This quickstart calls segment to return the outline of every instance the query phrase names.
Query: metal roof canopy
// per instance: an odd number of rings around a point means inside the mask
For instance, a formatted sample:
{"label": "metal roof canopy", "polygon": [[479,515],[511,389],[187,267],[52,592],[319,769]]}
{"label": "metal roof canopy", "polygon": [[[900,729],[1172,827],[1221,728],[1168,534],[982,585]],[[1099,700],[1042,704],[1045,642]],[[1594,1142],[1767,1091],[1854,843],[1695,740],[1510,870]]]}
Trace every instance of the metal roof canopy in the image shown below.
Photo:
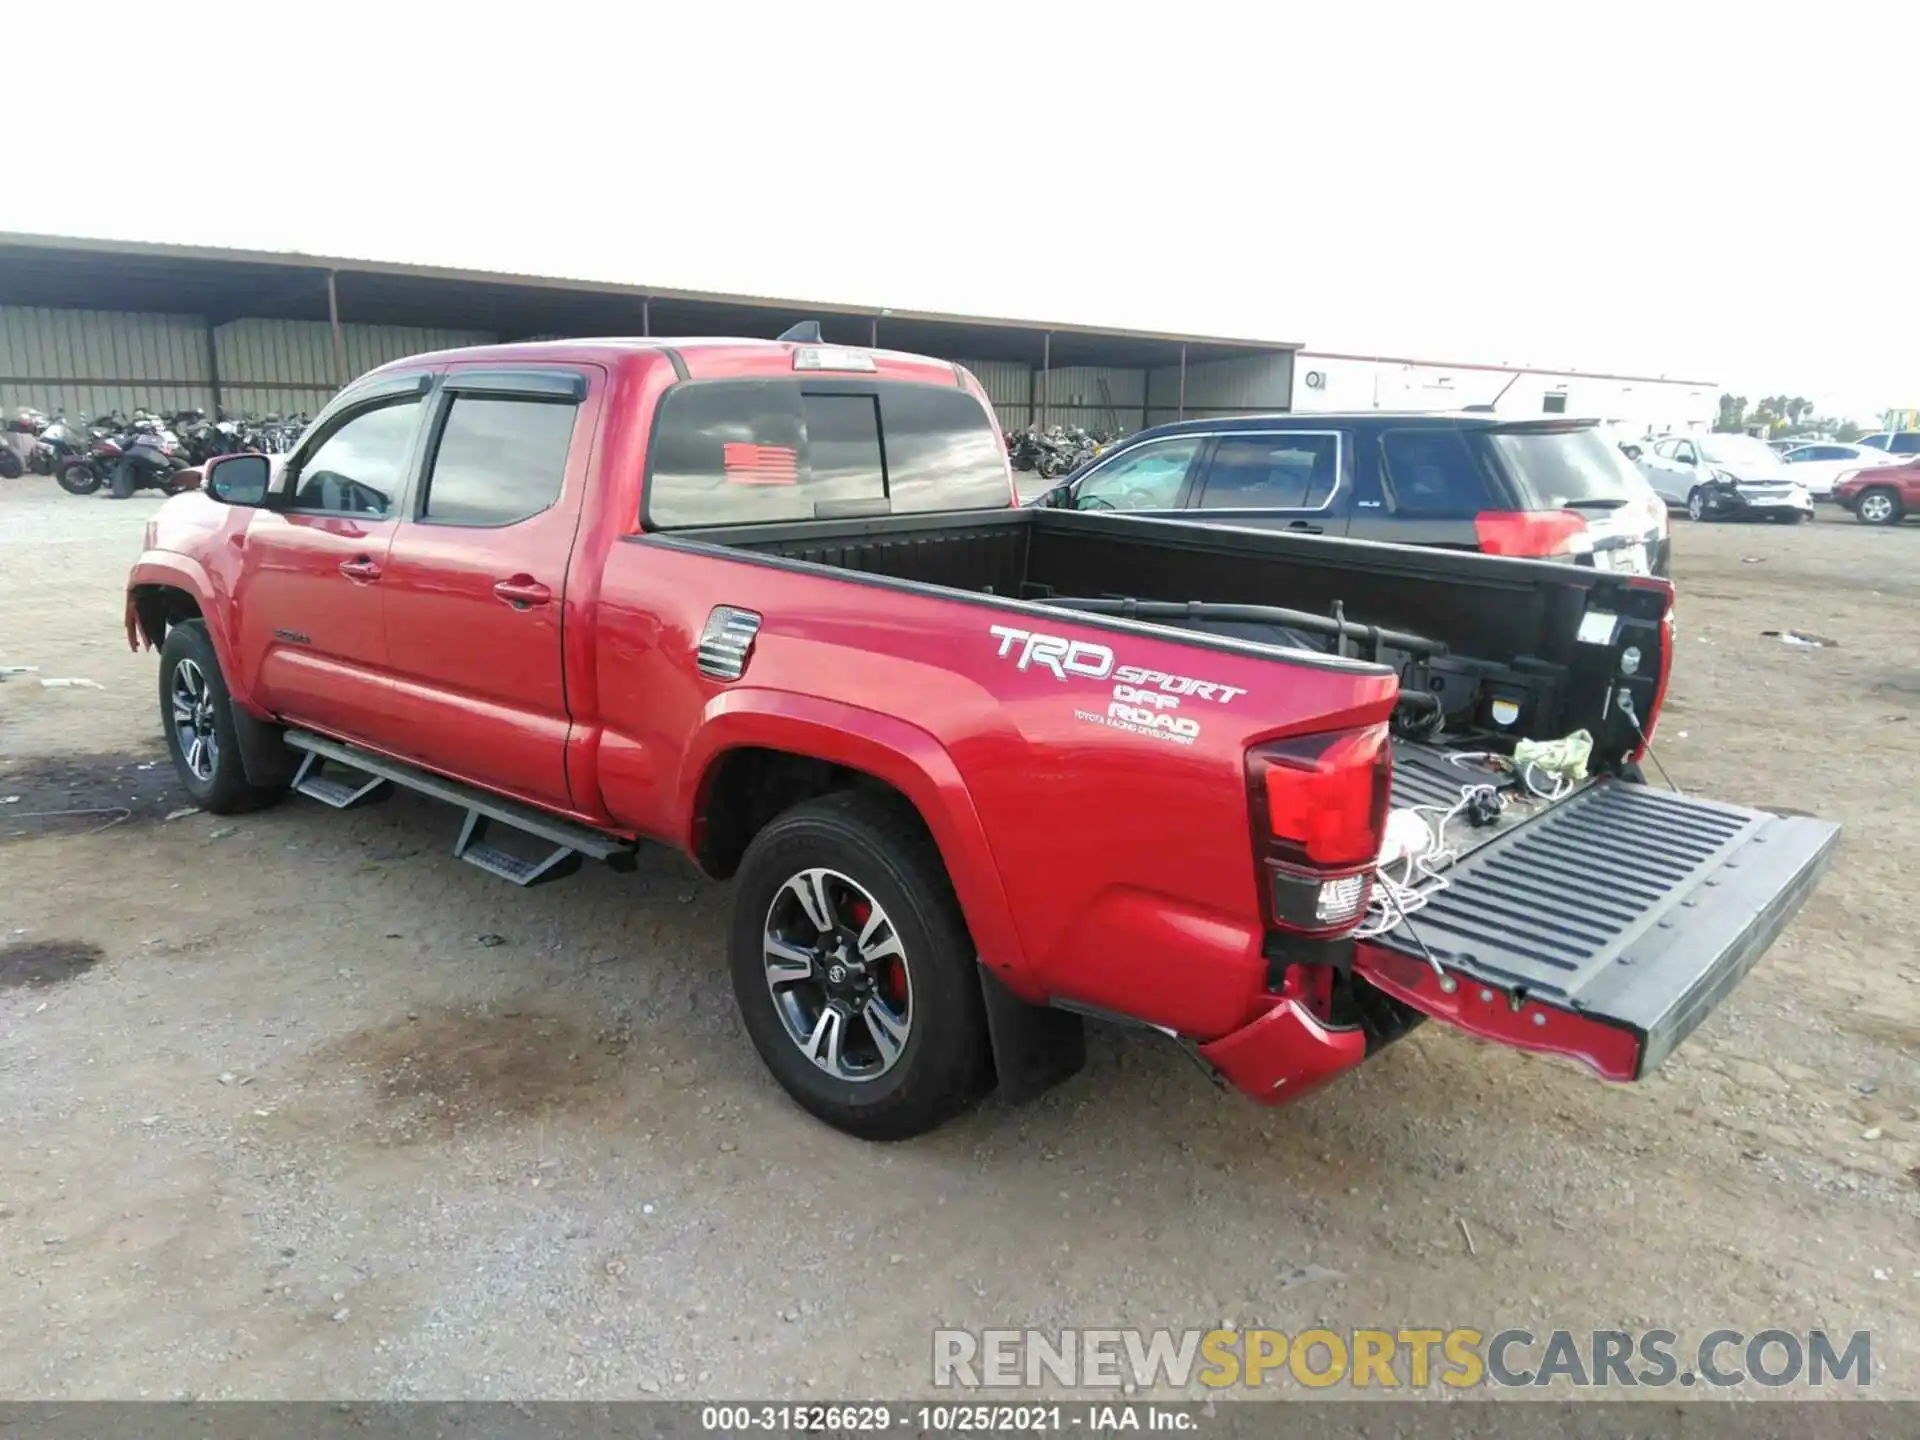
{"label": "metal roof canopy", "polygon": [[734,335],[771,338],[799,320],[819,319],[828,342],[891,348],[951,359],[1147,369],[1298,350],[1297,344],[818,303],[308,255],[0,232],[0,305],[200,315],[215,326],[241,318],[335,321],[491,331],[504,341],[539,335]]}

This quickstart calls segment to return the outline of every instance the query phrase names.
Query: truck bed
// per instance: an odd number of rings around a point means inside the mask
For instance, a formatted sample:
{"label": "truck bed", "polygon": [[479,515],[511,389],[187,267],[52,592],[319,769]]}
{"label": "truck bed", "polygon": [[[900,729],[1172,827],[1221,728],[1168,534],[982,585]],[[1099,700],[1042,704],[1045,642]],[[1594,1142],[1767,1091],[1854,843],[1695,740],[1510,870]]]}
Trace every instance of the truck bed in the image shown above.
{"label": "truck bed", "polygon": [[[1282,607],[1426,636],[1441,650],[1430,682],[1463,687],[1460,694],[1502,693],[1523,699],[1523,714],[1509,735],[1551,739],[1583,726],[1594,733],[1597,764],[1606,769],[1635,747],[1639,736],[1610,703],[1615,653],[1630,642],[1657,656],[1666,594],[1609,573],[1569,565],[1126,516],[1031,509],[703,529],[647,537],[649,542],[721,547],[773,563],[824,566],[857,573],[874,583],[923,585],[1047,604],[1070,598]],[[1581,630],[1592,610],[1619,617],[1609,644],[1593,644]],[[1656,667],[1649,665],[1633,683],[1640,713],[1652,713]],[[1261,639],[1257,629],[1194,626],[1239,638]]]}

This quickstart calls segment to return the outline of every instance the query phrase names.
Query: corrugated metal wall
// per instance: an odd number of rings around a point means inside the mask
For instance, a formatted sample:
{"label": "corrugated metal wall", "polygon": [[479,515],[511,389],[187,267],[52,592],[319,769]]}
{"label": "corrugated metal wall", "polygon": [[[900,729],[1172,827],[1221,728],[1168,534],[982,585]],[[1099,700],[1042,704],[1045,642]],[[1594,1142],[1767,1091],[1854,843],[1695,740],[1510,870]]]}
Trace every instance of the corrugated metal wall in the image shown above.
{"label": "corrugated metal wall", "polygon": [[[1290,408],[1292,389],[1292,355],[1286,352],[1275,352],[1187,366],[1183,414],[1188,418],[1241,413],[1283,412]],[[1157,369],[1151,372],[1149,390],[1150,424],[1161,424],[1175,419],[1181,410],[1180,373],[1177,366]]]}
{"label": "corrugated metal wall", "polygon": [[[324,322],[245,319],[217,327],[214,337],[223,406],[230,411],[256,413],[316,413],[335,390],[331,328]],[[346,374],[351,378],[404,355],[493,342],[492,333],[358,324],[341,326]]]}
{"label": "corrugated metal wall", "polygon": [[[980,380],[992,400],[1003,428],[1021,428],[1038,419],[1043,407],[1050,422],[1092,430],[1116,428],[1123,434],[1141,427],[1147,380],[1145,371],[1103,367],[1061,367],[1042,375],[1038,368],[1017,362],[978,362],[961,360]],[[1105,380],[1108,394],[1103,400],[1100,385]]]}
{"label": "corrugated metal wall", "polygon": [[[209,329],[199,316],[0,307],[0,413],[27,407],[76,416],[142,408],[167,413],[189,408],[215,409],[215,373],[220,407],[231,413],[317,413],[335,390],[331,329],[326,323],[247,319]],[[350,378],[405,355],[493,341],[488,333],[348,323],[341,328],[346,373]]]}
{"label": "corrugated metal wall", "polygon": [[62,411],[74,416],[144,407],[167,411],[212,407],[206,328],[197,316],[0,307],[0,411],[32,407],[51,413]]}
{"label": "corrugated metal wall", "polygon": [[1031,398],[1032,368],[1019,362],[961,360],[957,362],[972,372],[987,392],[1003,429],[1023,428],[1029,422],[1029,406]]}
{"label": "corrugated metal wall", "polygon": [[[216,406],[232,413],[317,413],[336,389],[331,330],[325,322],[241,319],[210,330],[199,316],[0,307],[0,410],[29,406],[76,415],[142,407],[159,411]],[[1126,431],[1171,420],[1180,412],[1178,367],[1143,370],[1065,366],[1049,372],[1042,394],[1037,368],[1020,362],[963,360],[985,387],[1004,428],[1019,428],[1044,415],[1057,424]],[[1188,417],[1290,408],[1293,357],[1280,352],[1188,366],[1184,410]],[[350,324],[342,327],[345,370],[349,378],[408,354],[492,342],[488,332]]]}

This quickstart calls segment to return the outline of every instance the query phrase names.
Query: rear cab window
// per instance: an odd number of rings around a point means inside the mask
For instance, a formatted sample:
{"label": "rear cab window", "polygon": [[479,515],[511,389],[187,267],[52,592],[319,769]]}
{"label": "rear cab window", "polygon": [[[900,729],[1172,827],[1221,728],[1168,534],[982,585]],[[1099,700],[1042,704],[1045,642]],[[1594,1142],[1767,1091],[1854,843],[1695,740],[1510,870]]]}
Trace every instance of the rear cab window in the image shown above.
{"label": "rear cab window", "polygon": [[663,396],[650,445],[643,520],[648,529],[667,529],[971,509],[1007,509],[1011,503],[1004,444],[996,423],[977,399],[964,390],[905,380],[778,379],[685,380]]}

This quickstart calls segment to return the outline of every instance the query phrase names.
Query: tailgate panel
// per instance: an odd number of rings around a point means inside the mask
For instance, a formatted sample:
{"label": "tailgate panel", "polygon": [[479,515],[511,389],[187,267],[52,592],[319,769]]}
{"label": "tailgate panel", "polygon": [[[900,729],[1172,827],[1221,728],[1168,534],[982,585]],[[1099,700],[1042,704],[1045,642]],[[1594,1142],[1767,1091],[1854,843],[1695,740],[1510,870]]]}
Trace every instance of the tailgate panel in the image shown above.
{"label": "tailgate panel", "polygon": [[1760,958],[1810,893],[1831,854],[1839,827],[1824,821],[1773,814],[1604,779],[1471,851],[1447,872],[1448,884],[1406,923],[1374,943],[1501,988],[1515,1001],[1529,1000],[1632,1031],[1640,1043],[1639,1073],[1658,1065]]}

